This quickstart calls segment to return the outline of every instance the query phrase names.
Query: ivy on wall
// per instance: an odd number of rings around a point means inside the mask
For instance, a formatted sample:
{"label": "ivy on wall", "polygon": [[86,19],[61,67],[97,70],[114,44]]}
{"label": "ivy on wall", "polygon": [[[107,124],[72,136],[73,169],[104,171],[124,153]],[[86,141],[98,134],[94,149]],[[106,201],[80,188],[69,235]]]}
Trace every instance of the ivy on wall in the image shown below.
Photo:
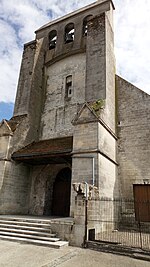
{"label": "ivy on wall", "polygon": [[99,115],[102,108],[103,109],[105,106],[105,100],[103,99],[98,99],[98,100],[92,103],[91,106],[91,107],[97,115]]}

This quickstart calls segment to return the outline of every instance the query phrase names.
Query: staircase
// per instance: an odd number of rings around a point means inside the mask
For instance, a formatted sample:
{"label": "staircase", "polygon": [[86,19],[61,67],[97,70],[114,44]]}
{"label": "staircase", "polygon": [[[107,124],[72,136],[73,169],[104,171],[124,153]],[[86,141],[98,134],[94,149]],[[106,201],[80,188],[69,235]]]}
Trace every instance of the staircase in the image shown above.
{"label": "staircase", "polygon": [[47,246],[54,248],[60,248],[68,245],[68,241],[61,241],[57,236],[56,238],[56,234],[52,233],[50,225],[50,220],[42,219],[31,217],[19,217],[15,216],[11,215],[13,216],[0,216],[0,239],[13,241],[24,242],[30,244],[40,245]]}

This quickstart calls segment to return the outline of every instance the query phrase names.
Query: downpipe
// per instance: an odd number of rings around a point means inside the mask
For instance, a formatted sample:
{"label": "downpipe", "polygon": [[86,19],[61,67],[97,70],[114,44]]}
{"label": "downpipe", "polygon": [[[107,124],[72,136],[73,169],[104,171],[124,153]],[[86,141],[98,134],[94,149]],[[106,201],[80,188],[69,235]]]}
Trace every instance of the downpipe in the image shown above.
{"label": "downpipe", "polygon": [[83,248],[87,248],[87,239],[88,237],[87,238],[88,223],[88,216],[87,218],[88,213],[87,215],[88,209],[88,184],[89,183],[85,182],[86,188],[85,203],[85,230],[84,237]]}

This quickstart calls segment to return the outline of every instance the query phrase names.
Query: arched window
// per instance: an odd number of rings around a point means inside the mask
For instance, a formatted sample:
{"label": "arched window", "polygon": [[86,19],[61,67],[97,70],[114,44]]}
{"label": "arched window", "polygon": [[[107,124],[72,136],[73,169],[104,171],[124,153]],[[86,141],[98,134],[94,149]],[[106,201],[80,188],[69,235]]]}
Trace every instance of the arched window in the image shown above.
{"label": "arched window", "polygon": [[69,23],[65,28],[65,43],[69,43],[74,41],[74,24],[73,23]]}
{"label": "arched window", "polygon": [[83,36],[87,36],[88,28],[88,21],[94,16],[91,15],[89,15],[85,17],[83,21]]}
{"label": "arched window", "polygon": [[56,30],[52,30],[49,34],[49,50],[54,49],[56,47],[57,35],[57,31]]}

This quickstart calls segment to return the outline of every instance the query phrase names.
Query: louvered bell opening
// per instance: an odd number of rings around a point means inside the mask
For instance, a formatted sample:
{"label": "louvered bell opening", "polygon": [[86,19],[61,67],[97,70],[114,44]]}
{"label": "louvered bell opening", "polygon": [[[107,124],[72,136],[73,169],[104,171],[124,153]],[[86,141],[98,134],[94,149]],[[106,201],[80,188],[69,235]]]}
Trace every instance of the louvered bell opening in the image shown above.
{"label": "louvered bell opening", "polygon": [[50,50],[55,48],[56,46],[56,40],[52,40],[51,42],[50,40],[49,47]]}
{"label": "louvered bell opening", "polygon": [[74,33],[67,33],[66,36],[66,43],[69,43],[74,41],[73,34]]}

